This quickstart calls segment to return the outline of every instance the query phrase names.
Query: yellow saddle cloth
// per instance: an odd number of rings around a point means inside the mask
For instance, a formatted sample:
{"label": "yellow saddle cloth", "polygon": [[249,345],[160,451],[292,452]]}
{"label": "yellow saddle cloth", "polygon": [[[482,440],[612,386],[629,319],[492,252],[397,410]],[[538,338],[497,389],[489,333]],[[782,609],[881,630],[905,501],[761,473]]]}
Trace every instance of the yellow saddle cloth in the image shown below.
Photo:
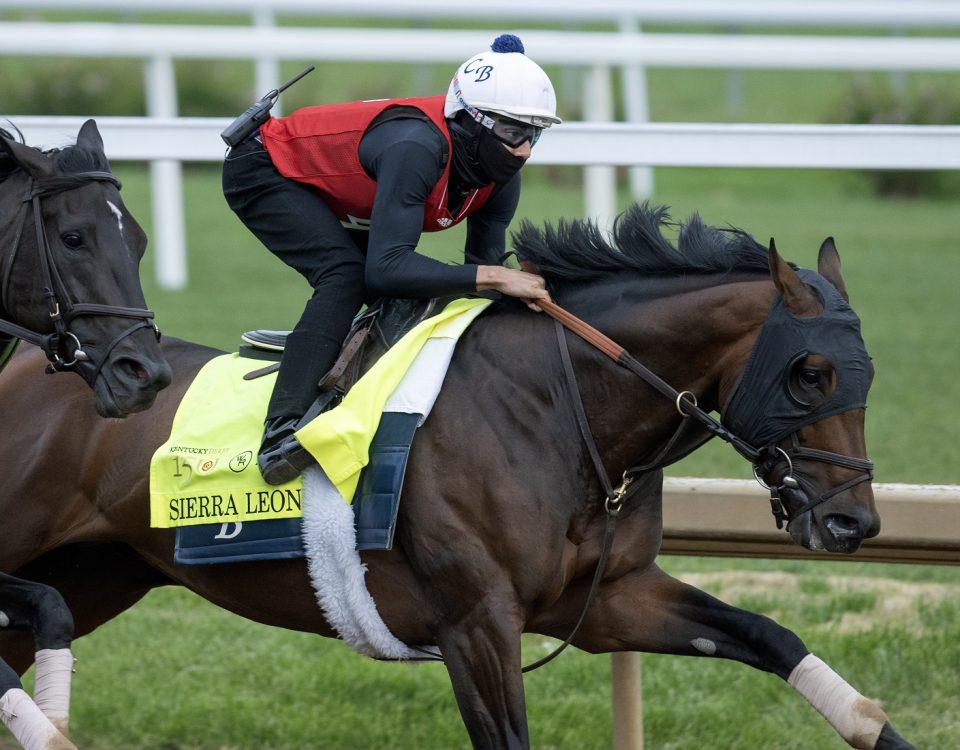
{"label": "yellow saddle cloth", "polygon": [[[297,517],[302,516],[302,484],[299,478],[278,488],[264,483],[256,461],[267,405],[277,375],[272,374],[245,381],[242,375],[262,367],[262,362],[229,354],[214,358],[202,368],[181,401],[172,424],[170,438],[153,453],[150,470],[151,526],[165,528],[189,525]],[[318,462],[346,502],[351,502],[362,470],[369,461],[368,450],[385,405],[429,339],[456,339],[491,301],[483,299],[457,299],[438,314],[418,324],[378,360],[376,364],[352,387],[338,407],[321,414],[295,435]]]}

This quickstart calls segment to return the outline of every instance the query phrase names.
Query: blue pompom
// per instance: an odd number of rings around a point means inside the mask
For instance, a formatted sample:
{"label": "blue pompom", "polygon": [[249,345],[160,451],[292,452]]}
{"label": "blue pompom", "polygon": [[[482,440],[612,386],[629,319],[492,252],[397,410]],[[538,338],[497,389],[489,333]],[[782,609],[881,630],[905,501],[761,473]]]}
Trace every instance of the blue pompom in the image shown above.
{"label": "blue pompom", "polygon": [[495,39],[491,46],[491,51],[499,53],[511,53],[513,52],[526,53],[522,42],[517,36],[510,34],[502,34]]}

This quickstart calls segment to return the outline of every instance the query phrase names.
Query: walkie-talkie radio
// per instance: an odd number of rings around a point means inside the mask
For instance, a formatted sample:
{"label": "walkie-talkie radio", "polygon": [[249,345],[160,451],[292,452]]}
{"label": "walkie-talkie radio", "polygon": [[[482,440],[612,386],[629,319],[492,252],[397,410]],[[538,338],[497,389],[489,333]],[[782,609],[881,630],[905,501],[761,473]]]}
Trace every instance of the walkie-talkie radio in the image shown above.
{"label": "walkie-talkie radio", "polygon": [[273,89],[253,104],[242,114],[238,117],[221,133],[221,137],[227,145],[234,146],[243,141],[269,118],[271,110],[281,93],[315,69],[315,65],[311,65],[297,75],[276,89]]}

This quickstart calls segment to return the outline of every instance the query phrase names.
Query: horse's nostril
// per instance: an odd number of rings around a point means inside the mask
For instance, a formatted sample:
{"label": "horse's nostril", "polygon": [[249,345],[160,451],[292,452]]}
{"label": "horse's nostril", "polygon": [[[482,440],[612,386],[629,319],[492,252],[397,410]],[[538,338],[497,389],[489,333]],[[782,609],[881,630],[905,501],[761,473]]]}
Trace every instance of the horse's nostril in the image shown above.
{"label": "horse's nostril", "polygon": [[859,522],[856,518],[841,514],[832,514],[824,517],[824,524],[835,538],[863,538],[863,532]]}
{"label": "horse's nostril", "polygon": [[140,381],[149,379],[149,372],[141,363],[134,359],[126,358],[114,362],[114,368],[122,371],[133,378]]}

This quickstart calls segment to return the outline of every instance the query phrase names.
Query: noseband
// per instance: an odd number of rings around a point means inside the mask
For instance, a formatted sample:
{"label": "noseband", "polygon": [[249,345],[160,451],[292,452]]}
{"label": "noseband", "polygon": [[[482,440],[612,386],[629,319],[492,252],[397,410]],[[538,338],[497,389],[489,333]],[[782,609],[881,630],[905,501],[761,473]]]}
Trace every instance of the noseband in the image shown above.
{"label": "noseband", "polygon": [[22,237],[28,205],[32,205],[37,248],[42,276],[43,290],[54,332],[46,334],[38,333],[10,321],[0,319],[0,331],[31,343],[43,350],[49,361],[47,372],[75,370],[80,362],[90,362],[91,358],[77,336],[68,328],[77,317],[89,315],[129,318],[137,321],[111,341],[90,374],[79,371],[92,386],[114,348],[123,340],[140,329],[152,328],[158,340],[160,333],[153,321],[154,313],[146,309],[89,303],[73,303],[57,267],[46,234],[41,207],[41,197],[78,188],[95,181],[110,182],[120,189],[121,183],[113,174],[103,171],[89,171],[49,178],[31,180],[16,227],[10,261],[5,273],[2,289],[6,298],[14,263]]}
{"label": "noseband", "polygon": [[[873,461],[820,450],[801,447],[796,433],[790,434],[791,446],[785,450],[777,446],[768,446],[760,452],[753,464],[754,475],[758,483],[770,492],[771,509],[779,529],[783,528],[784,522],[788,523],[837,495],[863,482],[873,480]],[[823,462],[860,472],[857,476],[818,495],[810,482],[800,475],[795,474],[793,468],[793,459],[803,459]],[[780,494],[783,489],[797,489],[802,488],[810,500],[792,514],[788,512],[781,502]],[[786,466],[778,485],[770,485],[763,478],[784,462]]]}

